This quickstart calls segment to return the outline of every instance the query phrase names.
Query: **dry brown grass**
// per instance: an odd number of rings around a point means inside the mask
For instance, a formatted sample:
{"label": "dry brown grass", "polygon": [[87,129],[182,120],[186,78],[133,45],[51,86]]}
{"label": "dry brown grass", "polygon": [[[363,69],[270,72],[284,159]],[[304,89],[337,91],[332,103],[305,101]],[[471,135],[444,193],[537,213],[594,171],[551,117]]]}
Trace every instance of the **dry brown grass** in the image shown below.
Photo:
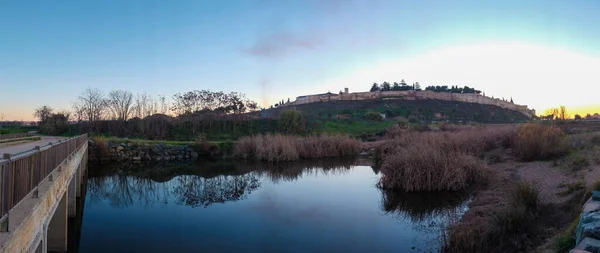
{"label": "dry brown grass", "polygon": [[301,137],[292,135],[270,134],[244,137],[239,140],[235,148],[235,155],[242,158],[260,160],[272,162],[287,161],[294,161],[302,159],[311,158],[339,157],[355,155],[358,154],[360,143],[355,139],[341,135],[328,135]]}
{"label": "dry brown grass", "polygon": [[96,136],[98,137],[93,137],[92,139],[96,145],[97,149],[98,149],[98,153],[100,156],[105,158],[109,156],[110,152],[109,154],[108,140],[106,137],[100,136]]}
{"label": "dry brown grass", "polygon": [[548,126],[532,123],[521,125],[517,130],[517,134],[515,144],[515,150],[518,157],[524,161],[529,161],[539,159],[546,159],[555,157],[567,153],[569,150],[569,143],[563,130],[556,126]]}
{"label": "dry brown grass", "polygon": [[521,252],[528,251],[530,242],[529,234],[535,234],[534,230],[536,219],[540,211],[539,189],[532,185],[524,183],[517,183],[515,187],[510,190],[510,194],[508,198],[502,206],[495,210],[479,210],[486,213],[482,215],[477,215],[477,219],[471,219],[468,223],[463,222],[452,225],[451,224],[444,239],[442,252]]}
{"label": "dry brown grass", "polygon": [[480,127],[453,132],[428,132],[398,131],[394,133],[395,138],[382,147],[382,163],[381,170],[383,174],[379,182],[378,186],[385,189],[398,189],[409,192],[418,191],[453,191],[466,188],[477,182],[484,182],[488,173],[488,165],[476,156],[482,153],[500,147],[509,147],[514,133],[514,127]]}

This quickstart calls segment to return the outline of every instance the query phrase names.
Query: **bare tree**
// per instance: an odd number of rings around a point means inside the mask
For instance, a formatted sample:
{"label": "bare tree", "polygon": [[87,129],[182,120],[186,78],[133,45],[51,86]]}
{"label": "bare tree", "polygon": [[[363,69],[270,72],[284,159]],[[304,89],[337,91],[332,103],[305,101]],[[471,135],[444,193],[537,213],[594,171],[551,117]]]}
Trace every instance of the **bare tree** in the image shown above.
{"label": "bare tree", "polygon": [[152,97],[146,93],[139,93],[141,94],[137,94],[135,101],[134,109],[136,118],[137,117],[144,118],[151,115],[156,114],[157,108],[158,107],[156,103]]}
{"label": "bare tree", "polygon": [[39,118],[40,122],[44,122],[48,120],[52,115],[53,109],[50,107],[45,105],[40,107],[35,110],[34,115],[35,117]]}
{"label": "bare tree", "polygon": [[84,106],[79,102],[81,101],[74,101],[72,104],[73,114],[74,118],[79,122],[81,121],[86,117],[85,110]]}
{"label": "bare tree", "polygon": [[563,120],[570,118],[570,116],[567,111],[566,106],[562,105],[559,108],[559,112],[558,114],[560,119]]}
{"label": "bare tree", "polygon": [[84,117],[90,122],[94,122],[101,119],[106,109],[106,104],[107,104],[102,91],[98,89],[87,88],[78,98],[78,101],[82,107]]}
{"label": "bare tree", "polygon": [[133,95],[131,92],[122,90],[113,90],[108,94],[107,105],[111,112],[114,119],[121,120],[127,120],[132,112],[133,99]]}
{"label": "bare tree", "polygon": [[159,110],[158,108],[158,113],[167,115],[166,114],[168,113],[168,105],[166,101],[166,97],[165,96],[159,95],[158,97],[160,105]]}

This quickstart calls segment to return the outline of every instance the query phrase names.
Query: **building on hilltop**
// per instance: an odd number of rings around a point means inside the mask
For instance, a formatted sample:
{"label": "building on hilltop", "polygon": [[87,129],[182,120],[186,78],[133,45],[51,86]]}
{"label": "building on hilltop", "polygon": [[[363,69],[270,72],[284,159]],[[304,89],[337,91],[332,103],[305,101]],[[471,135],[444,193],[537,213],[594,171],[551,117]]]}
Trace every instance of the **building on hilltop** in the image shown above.
{"label": "building on hilltop", "polygon": [[[327,93],[318,94],[310,95],[298,96],[294,102],[294,103],[299,104],[308,103],[312,101],[309,101],[309,98],[314,97],[316,97],[320,99],[324,99],[338,96],[338,94],[331,93],[329,90]],[[347,88],[346,89],[347,91]]]}

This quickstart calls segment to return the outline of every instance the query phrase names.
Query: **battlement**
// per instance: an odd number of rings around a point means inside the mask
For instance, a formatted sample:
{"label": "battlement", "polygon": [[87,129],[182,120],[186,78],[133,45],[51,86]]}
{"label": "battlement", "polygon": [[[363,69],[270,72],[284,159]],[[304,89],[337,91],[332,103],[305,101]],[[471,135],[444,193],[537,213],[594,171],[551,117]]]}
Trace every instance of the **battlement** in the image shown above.
{"label": "battlement", "polygon": [[525,105],[519,105],[500,99],[492,98],[478,94],[468,93],[469,94],[457,93],[436,92],[427,90],[419,91],[410,90],[406,91],[386,91],[364,92],[359,92],[349,93],[347,89],[342,93],[338,94],[327,92],[329,93],[302,96],[298,97],[295,101],[284,105],[296,105],[319,102],[324,102],[344,100],[365,100],[385,98],[392,99],[417,100],[430,99],[462,102],[492,105],[522,113],[530,118],[535,115],[535,110],[529,108]]}

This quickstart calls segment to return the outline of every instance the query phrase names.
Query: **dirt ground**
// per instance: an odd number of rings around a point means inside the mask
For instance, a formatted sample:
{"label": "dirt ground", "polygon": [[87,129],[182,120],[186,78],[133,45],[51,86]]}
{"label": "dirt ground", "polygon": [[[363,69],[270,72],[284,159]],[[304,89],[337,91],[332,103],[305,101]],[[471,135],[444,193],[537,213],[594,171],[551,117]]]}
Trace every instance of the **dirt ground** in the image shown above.
{"label": "dirt ground", "polygon": [[519,246],[515,248],[509,246],[507,250],[521,252],[557,252],[556,243],[558,235],[564,231],[576,218],[585,200],[584,196],[600,178],[600,166],[593,164],[577,170],[573,170],[561,164],[563,160],[553,161],[519,162],[505,153],[498,163],[491,165],[493,174],[487,185],[475,192],[469,211],[463,217],[461,223],[474,224],[484,222],[507,203],[511,193],[517,183],[522,182],[530,183],[539,189],[539,198],[542,205],[540,215],[536,220],[535,233],[526,235],[526,239],[520,238],[514,240],[525,241],[526,247]]}

